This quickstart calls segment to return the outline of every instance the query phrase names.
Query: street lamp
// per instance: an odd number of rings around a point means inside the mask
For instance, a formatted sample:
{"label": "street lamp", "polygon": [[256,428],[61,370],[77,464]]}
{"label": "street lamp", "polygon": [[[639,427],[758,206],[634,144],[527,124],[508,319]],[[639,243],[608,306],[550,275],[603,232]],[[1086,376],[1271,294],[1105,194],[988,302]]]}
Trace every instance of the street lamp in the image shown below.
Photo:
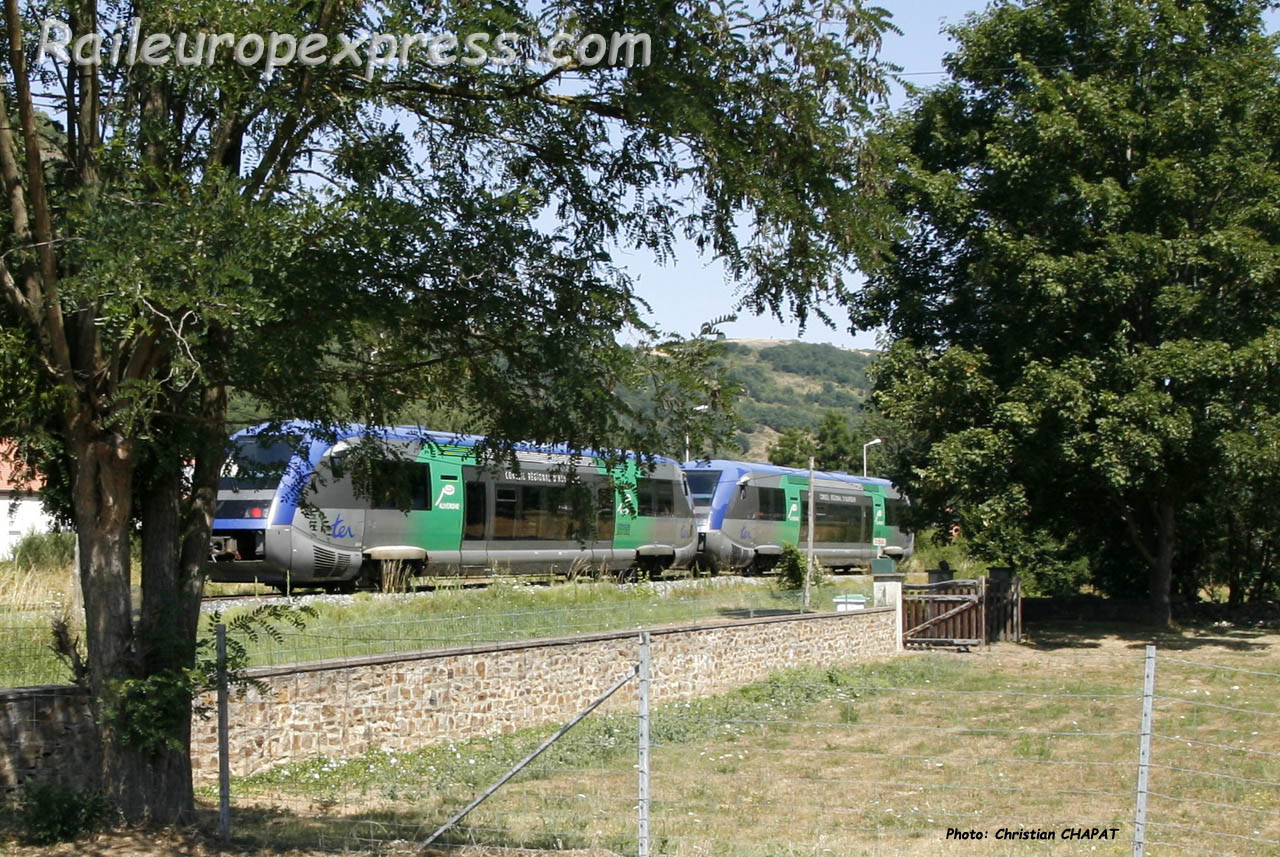
{"label": "street lamp", "polygon": [[863,445],[863,476],[866,477],[868,469],[867,464],[867,451],[869,447],[883,443],[881,438],[876,438],[871,441]]}
{"label": "street lamp", "polygon": [[[684,461],[686,462],[690,460],[690,436],[688,430],[685,433],[685,438]],[[710,405],[700,405],[702,406],[697,406],[692,409],[695,412],[704,412],[710,409]]]}

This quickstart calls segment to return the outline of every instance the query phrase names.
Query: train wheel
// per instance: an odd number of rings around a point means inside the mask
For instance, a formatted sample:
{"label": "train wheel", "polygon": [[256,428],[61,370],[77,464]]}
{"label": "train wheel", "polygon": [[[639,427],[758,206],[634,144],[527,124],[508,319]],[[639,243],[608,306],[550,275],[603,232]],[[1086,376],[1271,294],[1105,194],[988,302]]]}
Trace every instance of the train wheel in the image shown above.
{"label": "train wheel", "polygon": [[750,574],[754,576],[762,576],[772,571],[778,562],[778,558],[774,556],[763,556],[757,555],[753,560],[750,566]]}
{"label": "train wheel", "polygon": [[359,573],[355,582],[359,588],[380,591],[382,587],[382,564],[379,560],[365,559],[361,566]]}

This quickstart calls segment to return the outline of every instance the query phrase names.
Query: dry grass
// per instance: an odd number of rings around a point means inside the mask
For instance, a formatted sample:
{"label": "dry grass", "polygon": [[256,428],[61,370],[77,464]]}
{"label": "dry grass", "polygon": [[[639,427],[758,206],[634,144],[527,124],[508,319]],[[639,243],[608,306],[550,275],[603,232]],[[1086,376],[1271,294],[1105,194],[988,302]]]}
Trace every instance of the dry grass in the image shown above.
{"label": "dry grass", "polygon": [[[1043,636],[1037,645],[999,645],[983,653],[914,655],[809,687],[823,672],[795,674],[768,689],[656,713],[652,795],[654,852],[671,857],[821,855],[1128,855],[1131,848],[1144,639],[1087,632]],[[1231,631],[1162,637],[1158,680],[1147,854],[1201,853],[1237,857],[1274,853],[1280,837],[1279,786],[1280,636]],[[310,835],[356,847],[421,838],[544,734],[528,733],[512,743],[467,742],[449,753],[400,760],[403,777],[382,766],[366,780],[335,764],[331,780],[318,767],[290,781],[263,782],[236,803],[290,808],[290,812],[266,812],[247,826],[279,843],[299,844]],[[586,849],[635,854],[635,755],[630,746],[602,751],[600,733],[587,731],[561,757],[538,763],[470,816],[454,835],[455,843],[500,848]],[[1064,827],[1120,828],[1116,841],[993,842],[1000,828],[1061,831]],[[985,841],[947,840],[948,827],[986,833]],[[620,719],[622,733],[634,729],[634,720]],[[469,759],[486,770],[468,776]]]}
{"label": "dry grass", "polygon": [[[1002,645],[970,654],[913,655],[823,680],[824,671],[812,671],[716,700],[668,706],[654,713],[653,853],[676,857],[786,857],[790,855],[885,857],[900,855],[1130,855],[1144,632],[1127,636],[1079,627],[1041,633],[1032,645]],[[1234,629],[1209,629],[1156,638],[1160,651],[1147,854],[1243,857],[1277,853],[1280,764],[1280,634]],[[344,764],[318,761],[291,779],[236,784],[235,843],[227,854],[309,857],[340,848],[360,853],[407,854],[441,821],[540,739],[545,731],[530,732],[399,756],[376,754]],[[635,853],[634,719],[615,715],[612,733],[589,719],[554,757],[541,761],[468,818],[448,847],[426,852],[439,857],[599,857]],[[20,857],[49,853],[150,857],[217,853],[206,834],[106,835],[51,851],[8,844],[2,852]],[[1118,842],[993,842],[1000,827],[1059,830],[1070,825],[1120,828]],[[947,827],[985,832],[984,841],[948,841]],[[609,735],[622,738],[622,745],[601,749]]]}

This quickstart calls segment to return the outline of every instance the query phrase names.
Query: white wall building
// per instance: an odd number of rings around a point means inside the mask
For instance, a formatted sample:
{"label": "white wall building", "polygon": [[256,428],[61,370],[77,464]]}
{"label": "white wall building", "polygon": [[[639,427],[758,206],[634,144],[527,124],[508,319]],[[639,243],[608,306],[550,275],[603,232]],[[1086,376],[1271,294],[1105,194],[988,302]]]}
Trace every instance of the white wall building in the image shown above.
{"label": "white wall building", "polygon": [[22,537],[33,532],[41,533],[50,531],[53,527],[53,519],[43,511],[40,500],[33,492],[41,486],[39,480],[24,480],[19,476],[20,468],[16,468],[0,446],[0,559],[8,559]]}

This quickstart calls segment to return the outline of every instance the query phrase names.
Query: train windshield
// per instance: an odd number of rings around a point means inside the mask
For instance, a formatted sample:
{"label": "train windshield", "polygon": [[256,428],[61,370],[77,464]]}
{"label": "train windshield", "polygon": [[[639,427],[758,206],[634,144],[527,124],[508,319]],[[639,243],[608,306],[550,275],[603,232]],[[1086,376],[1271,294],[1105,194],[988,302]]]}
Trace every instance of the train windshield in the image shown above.
{"label": "train windshield", "polygon": [[694,508],[705,508],[710,507],[715,490],[720,478],[722,471],[685,471]]}
{"label": "train windshield", "polygon": [[233,448],[223,471],[219,487],[221,491],[249,491],[272,490],[279,484],[285,468],[295,451],[297,443],[286,440],[263,441],[250,437],[233,440]]}

